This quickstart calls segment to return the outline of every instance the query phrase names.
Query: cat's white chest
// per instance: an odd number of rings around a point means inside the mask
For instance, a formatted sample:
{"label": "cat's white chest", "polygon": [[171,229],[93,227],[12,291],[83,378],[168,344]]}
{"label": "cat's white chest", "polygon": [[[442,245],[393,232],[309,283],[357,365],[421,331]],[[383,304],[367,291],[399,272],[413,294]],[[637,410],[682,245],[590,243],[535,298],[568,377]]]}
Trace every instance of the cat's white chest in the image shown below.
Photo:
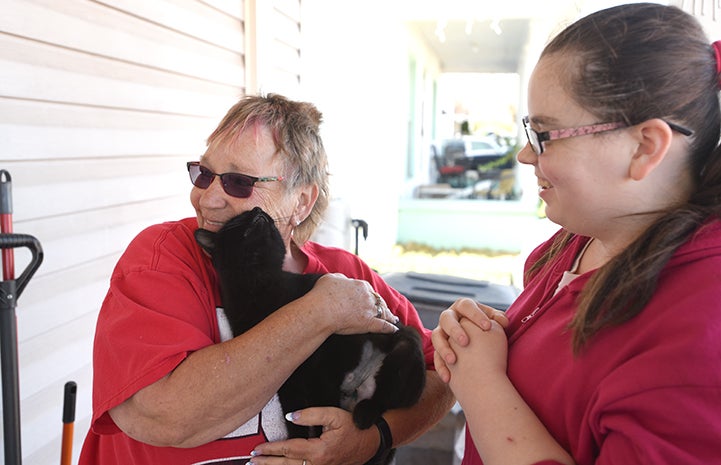
{"label": "cat's white chest", "polygon": [[[228,438],[250,436],[263,433],[269,441],[275,441],[287,439],[288,433],[281,405],[277,393],[272,398],[259,414],[225,437]],[[227,341],[233,338],[233,334],[223,308],[217,307],[216,312],[221,343]]]}
{"label": "cat's white chest", "polygon": [[233,334],[227,317],[223,308],[218,306],[216,309],[216,315],[217,319],[220,338],[220,341],[223,342],[227,341],[233,338]]}
{"label": "cat's white chest", "polygon": [[352,411],[357,403],[363,400],[371,398],[375,392],[376,388],[376,375],[383,363],[386,355],[375,347],[370,341],[365,341],[363,347],[359,363],[354,369],[346,374],[341,385],[341,396],[340,405],[344,410]]}

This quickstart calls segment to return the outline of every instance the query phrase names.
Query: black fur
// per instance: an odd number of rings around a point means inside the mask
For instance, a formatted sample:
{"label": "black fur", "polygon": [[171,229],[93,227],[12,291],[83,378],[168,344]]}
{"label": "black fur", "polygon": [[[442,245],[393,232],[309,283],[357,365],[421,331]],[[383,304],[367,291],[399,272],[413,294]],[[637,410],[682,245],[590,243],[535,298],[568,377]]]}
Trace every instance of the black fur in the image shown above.
{"label": "black fur", "polygon": [[[425,383],[425,365],[420,336],[415,328],[400,326],[395,334],[332,335],[292,374],[279,390],[278,394],[284,414],[311,406],[337,406],[352,411],[354,423],[361,429],[370,428],[387,409],[408,407],[418,402]],[[211,255],[214,266],[218,272],[224,309],[234,335],[238,335],[248,330],[280,307],[302,296],[313,287],[320,274],[299,274],[282,271],[285,254],[285,246],[272,218],[257,207],[232,218],[217,234],[200,228],[195,233],[196,240]],[[286,421],[289,437],[318,437],[322,431],[319,427],[304,427]],[[357,386],[361,380],[375,385],[370,396]],[[392,454],[384,461],[390,462]]]}

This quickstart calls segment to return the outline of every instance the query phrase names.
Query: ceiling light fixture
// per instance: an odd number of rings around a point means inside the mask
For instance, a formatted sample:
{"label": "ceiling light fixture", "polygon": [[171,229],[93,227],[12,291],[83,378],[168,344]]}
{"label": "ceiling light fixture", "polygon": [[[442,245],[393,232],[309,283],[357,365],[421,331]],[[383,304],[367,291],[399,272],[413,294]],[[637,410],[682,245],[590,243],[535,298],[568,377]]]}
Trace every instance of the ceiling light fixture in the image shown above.
{"label": "ceiling light fixture", "polygon": [[445,43],[446,39],[445,31],[446,25],[446,21],[444,20],[439,20],[436,25],[435,34],[441,43]]}

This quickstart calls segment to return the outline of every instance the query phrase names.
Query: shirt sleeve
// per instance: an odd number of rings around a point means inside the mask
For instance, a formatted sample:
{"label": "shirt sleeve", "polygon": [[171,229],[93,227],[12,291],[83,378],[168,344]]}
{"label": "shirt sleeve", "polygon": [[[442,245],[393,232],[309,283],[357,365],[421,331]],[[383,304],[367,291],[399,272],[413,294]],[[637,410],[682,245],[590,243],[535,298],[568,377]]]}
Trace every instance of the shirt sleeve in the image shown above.
{"label": "shirt sleeve", "polygon": [[164,231],[159,237],[151,230],[142,233],[133,241],[119,261],[111,278],[110,287],[99,314],[94,345],[93,428],[100,432],[116,432],[117,428],[106,413],[130,397],[136,392],[167,375],[192,352],[214,343],[217,338],[217,324],[214,319],[215,305],[214,296],[208,294],[208,275],[201,256],[193,245]]}

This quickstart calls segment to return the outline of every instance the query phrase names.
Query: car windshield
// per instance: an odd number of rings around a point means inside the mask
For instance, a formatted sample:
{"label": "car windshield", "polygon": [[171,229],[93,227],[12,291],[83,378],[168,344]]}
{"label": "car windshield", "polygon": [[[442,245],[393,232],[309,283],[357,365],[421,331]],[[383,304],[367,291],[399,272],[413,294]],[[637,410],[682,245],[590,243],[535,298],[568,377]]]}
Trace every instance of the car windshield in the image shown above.
{"label": "car windshield", "polygon": [[482,150],[486,149],[486,150],[490,149],[492,150],[498,148],[496,147],[495,147],[489,143],[484,141],[471,141],[470,144],[470,149],[473,150]]}

